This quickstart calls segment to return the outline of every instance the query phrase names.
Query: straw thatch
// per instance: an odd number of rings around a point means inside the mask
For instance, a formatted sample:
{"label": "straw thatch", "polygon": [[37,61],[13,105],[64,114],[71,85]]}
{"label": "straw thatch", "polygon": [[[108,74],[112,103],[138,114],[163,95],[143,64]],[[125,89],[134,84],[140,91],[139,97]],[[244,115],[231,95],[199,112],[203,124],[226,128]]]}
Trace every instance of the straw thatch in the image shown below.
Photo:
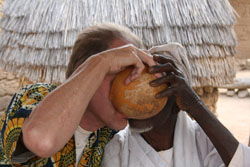
{"label": "straw thatch", "polygon": [[60,82],[64,81],[64,75],[71,51],[73,45],[78,33],[84,28],[92,24],[103,22],[113,22],[125,25],[131,28],[138,36],[142,38],[145,44],[148,48],[154,45],[164,44],[170,42],[178,42],[184,45],[192,65],[192,78],[194,87],[207,86],[218,86],[232,81],[235,74],[234,69],[234,59],[236,40],[234,32],[232,28],[236,21],[233,9],[227,0],[137,0],[111,0],[107,1],[99,0],[69,0],[59,1],[44,0],[40,1],[32,0],[6,0],[3,9],[4,15],[0,23],[2,29],[0,45],[1,51],[0,66],[6,69],[24,76],[33,81]]}

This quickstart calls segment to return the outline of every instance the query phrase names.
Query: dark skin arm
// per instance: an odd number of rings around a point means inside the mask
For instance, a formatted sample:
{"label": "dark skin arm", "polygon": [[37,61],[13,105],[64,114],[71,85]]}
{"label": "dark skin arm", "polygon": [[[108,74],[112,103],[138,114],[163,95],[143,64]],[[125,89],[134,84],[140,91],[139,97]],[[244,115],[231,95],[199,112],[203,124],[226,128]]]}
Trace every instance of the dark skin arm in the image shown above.
{"label": "dark skin arm", "polygon": [[174,96],[176,101],[176,103],[181,110],[185,111],[191,115],[201,127],[209,138],[217,150],[222,159],[226,166],[228,166],[239,144],[236,138],[232,135],[228,129],[224,127],[222,123],[213,115],[195,92],[188,83],[186,79],[180,70],[174,65],[173,61],[162,56],[154,56],[154,60],[160,64],[156,65],[149,68],[149,73],[165,73],[166,75],[151,82],[151,86],[158,86],[162,84],[166,84],[171,85],[167,89],[159,93],[156,97],[158,98]]}

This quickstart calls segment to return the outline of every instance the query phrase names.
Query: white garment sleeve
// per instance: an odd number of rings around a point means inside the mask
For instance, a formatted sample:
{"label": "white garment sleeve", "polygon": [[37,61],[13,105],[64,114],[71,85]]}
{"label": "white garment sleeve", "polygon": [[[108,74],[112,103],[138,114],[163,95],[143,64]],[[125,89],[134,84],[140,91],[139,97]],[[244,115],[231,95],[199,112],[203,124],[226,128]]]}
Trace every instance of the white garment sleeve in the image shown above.
{"label": "white garment sleeve", "polygon": [[247,146],[242,144],[239,144],[239,145],[229,165],[229,167],[250,167],[250,147]]}
{"label": "white garment sleeve", "polygon": [[[204,167],[225,167],[225,165],[219,154],[214,146],[210,140],[206,135],[204,131],[200,128],[198,124],[197,125],[196,130],[196,134],[197,144],[199,148],[201,158],[202,158],[204,163]],[[250,147],[247,146],[240,143],[228,167],[250,167]]]}
{"label": "white garment sleeve", "polygon": [[201,161],[202,164],[203,162],[202,166],[207,167],[225,167],[225,165],[219,154],[214,146],[210,140],[202,129],[198,124],[199,123],[195,122],[195,126],[196,136],[197,147]]}

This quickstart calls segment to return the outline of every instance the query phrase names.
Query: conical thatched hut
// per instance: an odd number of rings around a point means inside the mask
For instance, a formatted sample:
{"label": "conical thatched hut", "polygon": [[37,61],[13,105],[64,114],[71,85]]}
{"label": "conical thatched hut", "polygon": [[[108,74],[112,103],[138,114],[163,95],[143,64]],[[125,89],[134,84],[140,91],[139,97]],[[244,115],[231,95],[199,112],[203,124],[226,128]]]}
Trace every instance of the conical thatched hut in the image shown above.
{"label": "conical thatched hut", "polygon": [[57,1],[45,0],[41,1],[31,0],[6,0],[3,9],[4,16],[1,21],[0,26],[4,31],[0,34],[1,38],[0,44],[1,50],[0,66],[10,71],[26,77],[30,80],[35,82],[39,81],[48,82],[62,82],[64,79],[64,75],[74,41],[81,30],[88,25],[106,21],[119,23],[129,27],[144,40],[145,45],[149,47],[156,45],[174,41],[179,42],[185,46],[188,55],[192,63],[193,87],[199,88],[204,87],[210,87],[208,92],[211,92],[210,88],[216,87],[223,84],[231,82],[235,74],[234,67],[234,59],[236,39],[232,28],[236,21],[233,9],[227,0],[149,0],[111,0],[107,1],[99,0],[71,0]]}

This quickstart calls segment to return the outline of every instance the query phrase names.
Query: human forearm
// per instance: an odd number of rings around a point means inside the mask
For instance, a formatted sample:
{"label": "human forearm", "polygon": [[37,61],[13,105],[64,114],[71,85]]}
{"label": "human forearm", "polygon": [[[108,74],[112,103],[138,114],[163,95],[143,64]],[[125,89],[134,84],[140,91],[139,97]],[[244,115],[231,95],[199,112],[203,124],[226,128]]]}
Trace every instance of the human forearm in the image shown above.
{"label": "human forearm", "polygon": [[236,151],[239,144],[239,143],[227,128],[225,128],[223,124],[215,117],[213,113],[208,110],[208,109],[202,101],[198,101],[196,105],[195,105],[188,111],[187,111],[196,121],[201,127],[209,138],[215,147],[224,162],[226,166],[229,165],[230,162]]}
{"label": "human forearm", "polygon": [[155,60],[162,65],[157,65],[150,68],[149,70],[151,73],[164,72],[166,73],[166,75],[150,83],[153,86],[158,86],[162,84],[166,84],[170,86],[169,87],[157,95],[157,98],[175,96],[175,101],[178,106],[180,110],[186,111],[195,119],[205,132],[212,142],[226,165],[228,165],[232,158],[238,146],[238,142],[233,136],[219,121],[208,109],[205,105],[200,98],[191,87],[188,82],[187,77],[183,72],[178,69],[172,60],[161,56],[154,56],[154,60]]}
{"label": "human forearm", "polygon": [[[47,96],[44,99],[34,110],[31,114],[30,117],[25,120],[23,127],[23,132],[24,142],[26,146],[30,150],[35,153],[39,152],[42,156],[49,156],[62,148],[72,136],[82,117],[91,98],[101,83],[107,71],[105,67],[104,61],[100,60],[99,58],[93,57],[80,66],[72,76],[65,83],[61,85]],[[43,155],[42,151],[40,151],[44,149],[45,155]]]}
{"label": "human forearm", "polygon": [[[105,93],[110,89],[111,80],[106,81],[108,77],[104,77],[108,74],[114,75],[129,66],[134,66],[134,70],[128,77],[126,81],[130,82],[135,79],[140,75],[144,68],[143,62],[150,66],[155,64],[151,56],[140,50],[132,45],[126,45],[124,46],[104,51],[92,56],[88,59],[76,69],[69,79],[51,93],[35,108],[30,117],[25,120],[23,128],[22,127],[24,143],[29,150],[41,156],[50,156],[62,148],[72,136],[76,128],[79,124],[81,120],[85,120],[81,125],[88,126],[88,130],[91,126],[93,130],[101,127],[95,127],[96,122],[89,121],[87,125],[86,124],[86,117],[83,115],[92,97],[100,86],[106,85],[105,89],[100,92],[106,95],[102,97],[107,101],[109,93]],[[115,113],[115,110],[112,105],[108,105],[108,110]],[[100,117],[88,110],[86,114],[92,113],[92,117],[96,118]],[[101,119],[99,126],[105,126]]]}

